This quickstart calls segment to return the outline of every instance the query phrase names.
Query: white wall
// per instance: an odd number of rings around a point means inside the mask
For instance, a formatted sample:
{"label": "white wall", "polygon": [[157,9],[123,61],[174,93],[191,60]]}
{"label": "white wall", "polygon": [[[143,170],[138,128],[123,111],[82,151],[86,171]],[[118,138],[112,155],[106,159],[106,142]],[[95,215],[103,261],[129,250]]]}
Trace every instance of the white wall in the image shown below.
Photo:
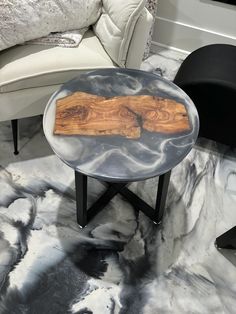
{"label": "white wall", "polygon": [[155,45],[159,44],[190,52],[202,46],[213,43],[226,43],[236,45],[236,6],[229,5],[209,0],[159,0],[156,20],[154,28],[153,41],[153,49],[155,52]]}

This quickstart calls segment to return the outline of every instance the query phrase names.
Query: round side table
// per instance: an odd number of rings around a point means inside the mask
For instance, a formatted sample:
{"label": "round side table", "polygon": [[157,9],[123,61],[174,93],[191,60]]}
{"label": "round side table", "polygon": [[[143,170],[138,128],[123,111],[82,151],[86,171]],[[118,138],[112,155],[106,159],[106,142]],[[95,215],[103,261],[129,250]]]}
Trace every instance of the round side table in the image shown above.
{"label": "round side table", "polygon": [[[64,162],[75,170],[75,178],[77,213],[77,222],[83,228],[93,216],[105,207],[114,196],[119,193],[129,201],[137,210],[141,210],[156,223],[160,222],[163,216],[170,177],[171,169],[181,162],[186,155],[190,152],[197,138],[199,129],[199,122],[197,110],[191,100],[181,89],[171,82],[151,73],[138,70],[124,69],[101,69],[83,74],[63,85],[58,91],[53,94],[46,107],[43,122],[45,136],[56,155]],[[184,105],[187,112],[190,128],[186,131],[171,133],[150,132],[143,130],[139,139],[130,139],[119,136],[83,136],[53,135],[56,110],[56,101],[78,91],[108,97],[134,95],[151,95],[174,100]],[[159,176],[157,191],[156,205],[154,209],[127,188],[127,183],[146,179]],[[107,191],[87,210],[87,176],[95,178],[101,181],[107,186]]]}

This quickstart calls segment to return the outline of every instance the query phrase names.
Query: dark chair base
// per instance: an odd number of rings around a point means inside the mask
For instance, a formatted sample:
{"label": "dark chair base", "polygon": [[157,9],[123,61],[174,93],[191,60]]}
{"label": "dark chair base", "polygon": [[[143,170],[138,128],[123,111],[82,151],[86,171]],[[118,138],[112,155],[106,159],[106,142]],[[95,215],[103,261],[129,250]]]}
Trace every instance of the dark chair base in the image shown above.
{"label": "dark chair base", "polygon": [[216,238],[216,243],[215,243],[217,248],[222,249],[229,249],[236,250],[236,226],[235,226],[220,236]]}

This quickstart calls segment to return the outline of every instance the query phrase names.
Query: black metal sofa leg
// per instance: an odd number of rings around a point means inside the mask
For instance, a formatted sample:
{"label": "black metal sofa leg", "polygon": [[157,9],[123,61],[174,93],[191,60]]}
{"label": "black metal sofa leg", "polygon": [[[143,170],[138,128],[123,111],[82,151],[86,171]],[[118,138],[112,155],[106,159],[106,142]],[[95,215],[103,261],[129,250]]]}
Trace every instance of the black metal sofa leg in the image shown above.
{"label": "black metal sofa leg", "polygon": [[11,119],[12,131],[13,136],[14,150],[14,154],[17,155],[19,154],[18,147],[18,120],[16,119],[12,120]]}

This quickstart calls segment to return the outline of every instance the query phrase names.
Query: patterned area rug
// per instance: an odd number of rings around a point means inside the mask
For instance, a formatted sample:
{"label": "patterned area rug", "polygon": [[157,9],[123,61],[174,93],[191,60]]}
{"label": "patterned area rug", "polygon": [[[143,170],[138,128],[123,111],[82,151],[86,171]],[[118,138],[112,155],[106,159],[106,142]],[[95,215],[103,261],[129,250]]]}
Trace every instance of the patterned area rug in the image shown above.
{"label": "patterned area rug", "polygon": [[[214,246],[215,238],[231,227],[236,224],[236,151],[210,141],[200,140],[188,156],[172,172],[165,215],[161,226],[154,225],[144,214],[135,212],[131,205],[119,196],[115,197],[103,211],[96,216],[86,228],[80,229],[76,223],[75,210],[74,173],[53,154],[46,141],[42,130],[40,117],[20,120],[20,155],[14,157],[10,125],[6,123],[0,123],[0,310],[1,314],[75,313],[80,314],[113,314],[200,313],[235,313],[236,272],[234,251],[225,257]],[[179,56],[172,57],[166,51],[166,56],[162,54],[151,56],[142,67],[173,79],[173,64],[176,70],[181,62]],[[151,179],[144,182],[134,183],[129,187],[146,201],[153,205],[155,196],[157,179]],[[89,184],[89,203],[93,202],[104,189],[98,181],[90,179]]]}

